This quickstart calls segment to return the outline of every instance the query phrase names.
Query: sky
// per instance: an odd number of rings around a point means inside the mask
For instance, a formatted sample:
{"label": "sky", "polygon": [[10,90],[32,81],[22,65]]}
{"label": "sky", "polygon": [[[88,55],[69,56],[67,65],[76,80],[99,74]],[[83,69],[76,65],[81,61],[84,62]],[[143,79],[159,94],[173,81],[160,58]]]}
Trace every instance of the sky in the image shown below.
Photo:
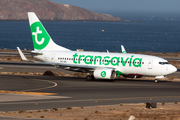
{"label": "sky", "polygon": [[74,6],[82,7],[89,10],[96,12],[174,12],[176,13],[180,12],[180,0],[49,0],[51,1],[63,4],[76,5]]}

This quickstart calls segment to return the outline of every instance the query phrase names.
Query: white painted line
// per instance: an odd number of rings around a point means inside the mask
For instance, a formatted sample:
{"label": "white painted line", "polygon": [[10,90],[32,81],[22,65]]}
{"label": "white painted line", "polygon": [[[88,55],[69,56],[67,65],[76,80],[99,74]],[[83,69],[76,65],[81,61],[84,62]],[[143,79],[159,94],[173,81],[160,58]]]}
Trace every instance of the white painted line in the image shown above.
{"label": "white painted line", "polygon": [[4,93],[6,94],[0,94],[0,99],[1,97],[0,102],[11,102],[15,101],[13,102],[18,101],[22,101],[33,100],[37,100],[52,99],[61,99],[66,98],[70,98],[72,97],[62,96],[51,96],[37,95],[26,95],[22,94],[24,95],[20,94],[8,94]]}
{"label": "white painted line", "polygon": [[[0,65],[2,67],[8,67],[21,68],[37,68],[37,66],[33,66],[19,65]],[[55,67],[51,66],[38,66],[39,69],[51,69],[49,68],[53,69],[57,69]]]}
{"label": "white painted line", "polygon": [[33,91],[47,89],[52,88],[57,86],[57,83],[52,81],[44,80],[32,79],[34,80],[46,82],[53,83],[55,85],[51,86],[42,88],[33,89],[25,90],[21,90],[25,92],[29,91]]}

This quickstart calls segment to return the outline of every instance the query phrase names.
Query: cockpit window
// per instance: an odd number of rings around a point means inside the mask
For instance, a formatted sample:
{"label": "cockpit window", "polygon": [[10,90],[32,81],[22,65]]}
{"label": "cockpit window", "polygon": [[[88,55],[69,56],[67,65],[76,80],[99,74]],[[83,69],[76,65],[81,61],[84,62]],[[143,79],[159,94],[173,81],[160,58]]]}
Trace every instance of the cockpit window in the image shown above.
{"label": "cockpit window", "polygon": [[168,62],[159,62],[159,64],[163,65],[168,64],[170,63]]}

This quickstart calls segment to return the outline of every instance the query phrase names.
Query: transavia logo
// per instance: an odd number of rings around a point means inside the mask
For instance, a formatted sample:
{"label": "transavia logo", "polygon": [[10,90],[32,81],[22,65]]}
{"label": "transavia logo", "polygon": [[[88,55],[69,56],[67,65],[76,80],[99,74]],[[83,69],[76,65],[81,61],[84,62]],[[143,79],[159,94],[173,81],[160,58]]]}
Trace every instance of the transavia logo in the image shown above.
{"label": "transavia logo", "polygon": [[106,77],[106,72],[104,71],[101,72],[101,77]]}
{"label": "transavia logo", "polygon": [[114,66],[118,66],[122,65],[123,66],[127,66],[131,67],[132,66],[137,67],[141,67],[142,59],[143,58],[137,58],[132,55],[131,57],[118,57],[106,56],[102,56],[86,55],[78,55],[76,52],[73,56],[73,63],[77,64],[81,64],[81,62],[82,62],[89,65],[103,65],[107,66],[110,65]]}
{"label": "transavia logo", "polygon": [[50,37],[40,22],[36,22],[32,24],[31,27],[31,31],[32,35],[33,43],[35,49],[40,50],[46,47],[48,44],[50,40]]}
{"label": "transavia logo", "polygon": [[38,41],[38,37],[37,39],[38,34],[42,34],[42,31],[39,30],[39,27],[36,27],[36,32],[34,32],[31,34],[35,36],[35,42],[39,45],[40,45],[44,42],[44,38],[41,39],[41,41]]}

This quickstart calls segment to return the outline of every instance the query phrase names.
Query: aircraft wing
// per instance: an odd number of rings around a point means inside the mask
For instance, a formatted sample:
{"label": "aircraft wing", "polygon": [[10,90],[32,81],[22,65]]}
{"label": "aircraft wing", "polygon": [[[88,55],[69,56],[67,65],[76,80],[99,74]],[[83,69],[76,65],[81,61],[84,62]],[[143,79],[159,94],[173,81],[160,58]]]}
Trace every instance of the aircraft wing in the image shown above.
{"label": "aircraft wing", "polygon": [[121,49],[123,54],[126,54],[127,53],[123,45],[121,45]]}
{"label": "aircraft wing", "polygon": [[[28,60],[20,49],[21,48],[17,47],[18,53],[19,51],[20,56],[23,61],[34,62],[34,63],[43,64],[52,65],[58,68],[62,68],[67,70],[78,71],[83,71],[81,72],[88,71],[95,71],[93,70],[97,68],[94,66],[84,65],[78,66],[80,65],[73,64],[59,63],[48,62],[34,61]],[[42,53],[37,53],[31,52],[31,54],[40,54]]]}
{"label": "aircraft wing", "polygon": [[[103,67],[98,66],[96,67],[97,66],[84,65],[78,66],[80,65],[73,64],[59,63],[47,62],[33,61],[35,63],[42,64],[46,64],[55,66],[56,68],[60,68],[71,71],[80,72],[84,72],[93,71],[98,68],[105,68]],[[113,69],[114,68],[108,67],[104,67],[107,68]]]}

